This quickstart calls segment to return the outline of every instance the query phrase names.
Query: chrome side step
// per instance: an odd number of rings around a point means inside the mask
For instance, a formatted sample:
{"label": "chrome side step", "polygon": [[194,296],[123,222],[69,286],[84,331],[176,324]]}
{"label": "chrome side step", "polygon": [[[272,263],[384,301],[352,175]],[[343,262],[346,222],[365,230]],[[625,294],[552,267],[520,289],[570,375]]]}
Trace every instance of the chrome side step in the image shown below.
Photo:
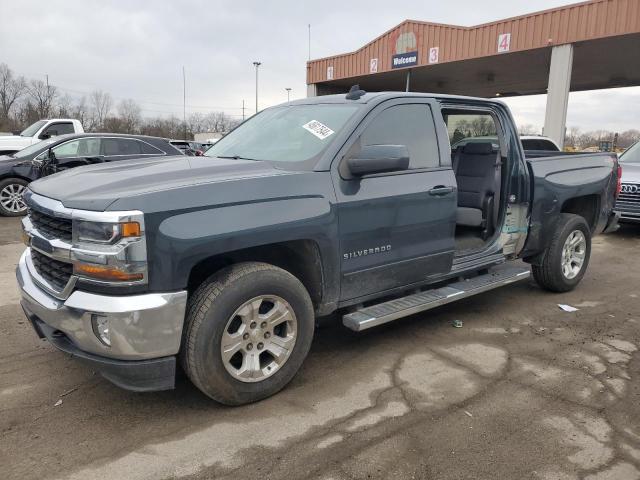
{"label": "chrome side step", "polygon": [[491,269],[485,274],[465,280],[453,282],[443,287],[414,294],[366,307],[343,316],[343,324],[348,328],[355,331],[360,331],[417,313],[500,287],[529,277],[531,271],[527,268],[510,266],[500,266]]}

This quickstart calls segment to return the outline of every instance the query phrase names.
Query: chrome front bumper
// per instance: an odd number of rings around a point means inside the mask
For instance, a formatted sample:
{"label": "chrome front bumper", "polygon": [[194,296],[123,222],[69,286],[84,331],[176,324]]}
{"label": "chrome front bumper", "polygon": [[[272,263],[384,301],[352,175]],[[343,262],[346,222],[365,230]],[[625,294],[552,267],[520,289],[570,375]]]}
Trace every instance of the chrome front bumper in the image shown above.
{"label": "chrome front bumper", "polygon": [[[30,248],[27,249],[20,258],[16,274],[22,297],[21,303],[27,314],[34,323],[33,317],[47,326],[52,331],[65,336],[73,347],[80,351],[109,359],[138,361],[177,355],[179,351],[187,299],[187,291],[124,296],[114,296],[100,295],[77,290],[73,291],[66,300],[61,300],[50,295],[37,285],[29,269]],[[99,340],[95,333],[92,319],[95,315],[108,318],[111,335],[111,345],[107,346]]]}

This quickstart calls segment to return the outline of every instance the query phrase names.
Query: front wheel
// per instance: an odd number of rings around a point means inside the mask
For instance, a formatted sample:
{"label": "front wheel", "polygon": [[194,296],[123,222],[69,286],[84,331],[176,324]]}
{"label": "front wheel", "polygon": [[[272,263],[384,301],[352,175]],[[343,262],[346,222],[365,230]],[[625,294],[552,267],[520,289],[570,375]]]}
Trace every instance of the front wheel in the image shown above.
{"label": "front wheel", "polygon": [[548,290],[556,292],[564,292],[572,290],[582,279],[586,271],[589,261],[591,249],[591,232],[587,223],[583,217],[572,214],[562,214],[540,266],[533,265],[532,270],[535,279],[540,286]]}
{"label": "front wheel", "polygon": [[251,262],[234,265],[222,270],[205,281],[194,293],[188,306],[181,358],[183,367],[192,382],[204,393],[218,402],[229,405],[239,405],[254,402],[275,394],[293,378],[308,354],[314,333],[314,315],[312,303],[306,289],[298,279],[284,270],[266,263]]}
{"label": "front wheel", "polygon": [[0,215],[7,216],[18,216],[25,215],[27,211],[27,207],[24,201],[23,195],[29,182],[19,178],[10,178],[0,181]]}

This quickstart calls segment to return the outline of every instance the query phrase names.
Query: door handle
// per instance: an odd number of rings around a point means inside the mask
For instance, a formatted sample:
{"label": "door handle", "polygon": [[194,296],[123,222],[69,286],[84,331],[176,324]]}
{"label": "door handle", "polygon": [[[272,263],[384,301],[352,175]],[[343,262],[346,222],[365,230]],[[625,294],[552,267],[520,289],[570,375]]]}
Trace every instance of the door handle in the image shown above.
{"label": "door handle", "polygon": [[428,190],[428,194],[434,196],[443,196],[451,193],[455,190],[453,186],[446,186],[438,185]]}

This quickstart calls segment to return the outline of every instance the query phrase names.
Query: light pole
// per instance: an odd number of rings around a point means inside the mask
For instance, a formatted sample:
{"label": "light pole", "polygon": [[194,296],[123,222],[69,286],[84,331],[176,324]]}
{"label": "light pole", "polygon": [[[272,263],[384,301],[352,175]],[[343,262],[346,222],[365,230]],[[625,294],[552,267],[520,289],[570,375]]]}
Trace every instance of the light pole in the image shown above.
{"label": "light pole", "polygon": [[293,90],[289,87],[286,87],[285,89],[287,92],[287,103],[289,103],[290,99],[290,91]]}
{"label": "light pole", "polygon": [[255,65],[256,79],[256,89],[255,108],[257,114],[258,112],[258,68],[261,64],[261,62],[255,61],[253,63],[254,67]]}

